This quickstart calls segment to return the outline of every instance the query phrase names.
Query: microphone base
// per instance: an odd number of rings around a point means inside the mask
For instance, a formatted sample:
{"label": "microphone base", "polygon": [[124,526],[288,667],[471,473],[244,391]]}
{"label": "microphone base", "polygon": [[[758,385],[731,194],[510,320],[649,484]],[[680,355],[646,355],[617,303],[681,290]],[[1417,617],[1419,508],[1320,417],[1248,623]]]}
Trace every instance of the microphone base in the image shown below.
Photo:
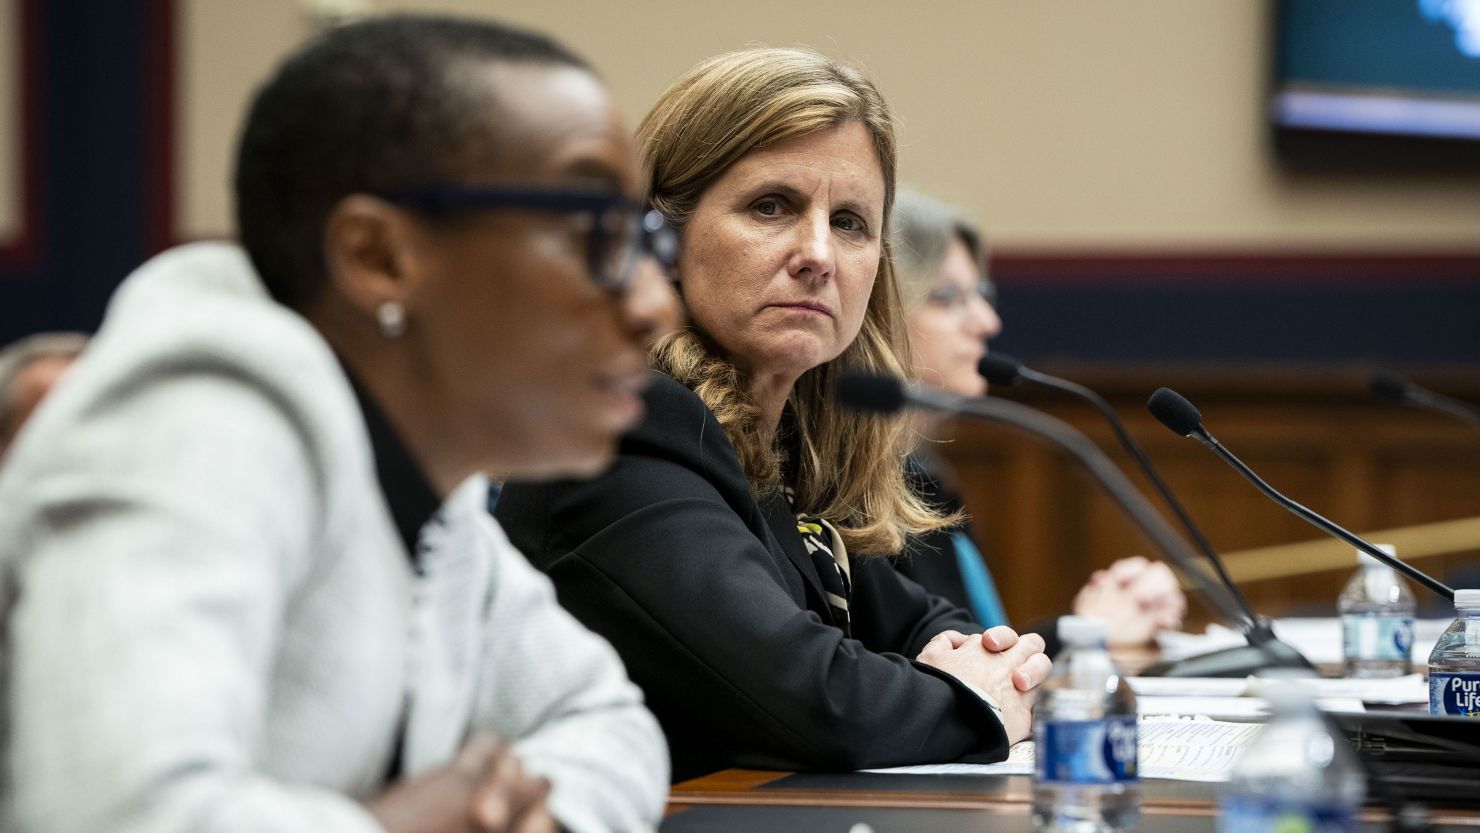
{"label": "microphone base", "polygon": [[1314,671],[1314,667],[1307,659],[1291,646],[1276,639],[1271,639],[1259,645],[1244,645],[1168,662],[1158,663],[1141,671],[1138,676],[1157,677],[1220,677],[1229,678],[1244,677],[1269,668],[1295,668]]}

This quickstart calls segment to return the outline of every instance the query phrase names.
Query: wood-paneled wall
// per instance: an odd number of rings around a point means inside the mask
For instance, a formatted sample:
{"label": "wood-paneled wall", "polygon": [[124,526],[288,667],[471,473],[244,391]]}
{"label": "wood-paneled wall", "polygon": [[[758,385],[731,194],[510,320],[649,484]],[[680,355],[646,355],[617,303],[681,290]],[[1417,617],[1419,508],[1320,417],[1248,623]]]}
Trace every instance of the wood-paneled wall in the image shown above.
{"label": "wood-paneled wall", "polygon": [[[1107,398],[1216,548],[1223,552],[1320,538],[1316,530],[1273,504],[1199,443],[1173,435],[1145,412],[1145,399],[1159,386],[1173,387],[1200,407],[1206,428],[1280,491],[1356,532],[1480,516],[1480,435],[1452,419],[1374,400],[1366,389],[1372,368],[1272,368],[1162,367],[1131,370],[1086,366],[1043,365],[1037,369],[1087,384]],[[1010,615],[1015,622],[1064,611],[1091,570],[1130,553],[1156,553],[1073,460],[1029,436],[998,425],[959,422],[939,451],[955,468]],[[1261,614],[1329,614],[1351,568],[1245,585],[1245,592]],[[1021,386],[992,392],[1036,407],[1073,424],[1097,442],[1152,497],[1150,487],[1115,444],[1113,435],[1090,407],[1050,390]],[[1415,373],[1415,382],[1472,401],[1480,400],[1480,370]],[[1480,572],[1480,548],[1421,562],[1424,568],[1453,583]],[[1193,622],[1210,618],[1194,601]]]}

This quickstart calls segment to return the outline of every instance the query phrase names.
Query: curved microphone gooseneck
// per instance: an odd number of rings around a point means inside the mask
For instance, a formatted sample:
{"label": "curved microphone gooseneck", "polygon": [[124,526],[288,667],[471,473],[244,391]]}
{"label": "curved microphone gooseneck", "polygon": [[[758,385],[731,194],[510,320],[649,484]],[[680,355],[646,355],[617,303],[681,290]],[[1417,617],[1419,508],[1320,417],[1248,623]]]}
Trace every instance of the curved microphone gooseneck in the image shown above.
{"label": "curved microphone gooseneck", "polygon": [[1463,422],[1473,429],[1480,430],[1480,410],[1457,399],[1439,394],[1414,384],[1395,374],[1388,372],[1375,373],[1370,384],[1370,390],[1376,397],[1395,404],[1405,405],[1442,414]]}
{"label": "curved microphone gooseneck", "polygon": [[[840,404],[860,410],[889,413],[911,406],[952,413],[1008,424],[1044,439],[1068,452],[1088,469],[1109,496],[1192,583],[1209,603],[1234,622],[1246,622],[1246,615],[1224,587],[1205,572],[1191,549],[1123,474],[1087,437],[1061,421],[1019,403],[995,399],[970,399],[889,377],[850,373],[839,380],[835,394]],[[1240,648],[1261,661],[1242,663],[1241,668],[1280,666],[1309,667],[1307,661],[1277,641]]]}
{"label": "curved microphone gooseneck", "polygon": [[1333,522],[1278,492],[1215,439],[1203,426],[1201,414],[1187,399],[1167,388],[1160,388],[1152,395],[1147,406],[1152,415],[1170,430],[1179,435],[1195,439],[1211,450],[1236,470],[1262,493],[1287,510],[1314,526],[1403,573],[1452,604],[1454,596],[1453,589],[1423,572],[1392,556]]}
{"label": "curved microphone gooseneck", "polygon": [[1244,633],[1250,641],[1274,639],[1273,633],[1265,622],[1259,618],[1228,572],[1221,558],[1174,494],[1156,471],[1148,457],[1127,431],[1115,411],[1105,399],[1088,387],[1031,369],[1015,358],[999,353],[988,353],[979,361],[978,370],[991,384],[1013,386],[1021,379],[1075,396],[1093,405],[1110,426],[1123,450],[1129,455],[1156,490],[1188,536],[1212,566],[1249,622],[1254,625]]}

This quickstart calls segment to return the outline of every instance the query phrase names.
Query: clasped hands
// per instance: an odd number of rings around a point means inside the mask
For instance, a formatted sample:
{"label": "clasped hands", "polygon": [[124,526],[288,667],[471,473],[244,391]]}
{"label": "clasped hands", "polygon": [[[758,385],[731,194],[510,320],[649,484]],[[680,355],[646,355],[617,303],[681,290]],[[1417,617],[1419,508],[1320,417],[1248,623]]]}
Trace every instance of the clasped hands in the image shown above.
{"label": "clasped hands", "polygon": [[1186,600],[1175,576],[1165,563],[1136,556],[1118,560],[1107,569],[1096,570],[1074,599],[1073,613],[1105,619],[1110,624],[1109,643],[1114,646],[1131,646],[1147,644],[1153,641],[1158,630],[1179,628],[1187,609]]}
{"label": "clasped hands", "polygon": [[395,783],[383,793],[366,802],[366,808],[388,833],[556,833],[558,826],[545,804],[551,786],[547,779],[527,774],[512,749],[491,735],[482,734],[467,741],[452,762],[427,773]]}
{"label": "clasped hands", "polygon": [[928,642],[917,657],[918,661],[950,674],[987,694],[999,705],[1009,744],[1027,738],[1031,727],[1032,690],[1047,678],[1052,667],[1043,638],[1034,632],[1020,636],[1009,626],[996,626],[980,634],[967,635],[953,630],[943,631]]}

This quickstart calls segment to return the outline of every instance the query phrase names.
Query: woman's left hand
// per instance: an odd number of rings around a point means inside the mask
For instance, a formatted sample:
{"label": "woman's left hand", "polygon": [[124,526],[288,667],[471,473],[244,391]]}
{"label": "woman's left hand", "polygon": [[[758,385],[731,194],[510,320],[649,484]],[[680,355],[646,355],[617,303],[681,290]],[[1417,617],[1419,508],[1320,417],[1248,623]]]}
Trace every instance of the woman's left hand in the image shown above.
{"label": "woman's left hand", "polygon": [[1110,644],[1115,645],[1139,645],[1151,642],[1158,630],[1179,628],[1186,610],[1186,599],[1174,574],[1164,563],[1136,556],[1117,561],[1107,569],[1095,571],[1073,601],[1074,614],[1104,618],[1110,623]]}

